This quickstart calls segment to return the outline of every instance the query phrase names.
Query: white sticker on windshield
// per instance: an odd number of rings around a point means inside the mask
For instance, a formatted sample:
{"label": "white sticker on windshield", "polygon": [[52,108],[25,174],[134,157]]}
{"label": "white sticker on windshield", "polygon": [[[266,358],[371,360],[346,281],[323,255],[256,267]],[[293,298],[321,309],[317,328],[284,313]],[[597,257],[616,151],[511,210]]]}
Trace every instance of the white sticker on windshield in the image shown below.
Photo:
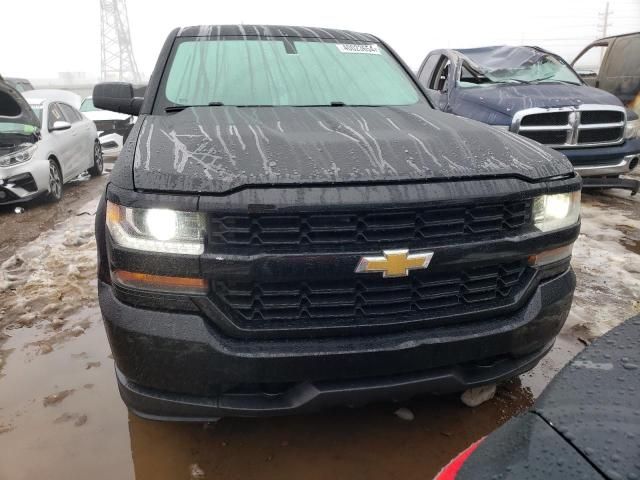
{"label": "white sticker on windshield", "polygon": [[345,53],[370,54],[380,55],[380,51],[377,44],[335,44],[340,52]]}

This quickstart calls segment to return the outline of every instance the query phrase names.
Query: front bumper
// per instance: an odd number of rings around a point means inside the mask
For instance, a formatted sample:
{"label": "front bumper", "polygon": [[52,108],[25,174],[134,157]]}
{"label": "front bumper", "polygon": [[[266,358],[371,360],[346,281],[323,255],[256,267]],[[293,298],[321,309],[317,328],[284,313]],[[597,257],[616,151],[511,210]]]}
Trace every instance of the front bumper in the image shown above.
{"label": "front bumper", "polygon": [[122,149],[123,145],[123,136],[117,133],[107,133],[99,136],[99,140],[101,144],[103,155],[106,157],[117,157],[120,153]]}
{"label": "front bumper", "polygon": [[111,286],[100,281],[99,299],[116,365],[121,397],[134,413],[147,418],[198,421],[224,416],[252,416],[297,413],[338,404],[361,404],[377,400],[400,399],[427,392],[444,393],[507,379],[532,368],[549,349],[568,315],[575,286],[575,276],[571,269],[541,283],[523,307],[511,314],[480,321],[384,335],[337,338],[270,340],[238,340],[223,335],[199,314],[158,311],[132,307],[117,299]]}
{"label": "front bumper", "polygon": [[42,160],[32,159],[24,163],[9,167],[0,167],[0,205],[22,202],[27,201],[49,191],[49,160]]}
{"label": "front bumper", "polygon": [[640,160],[640,139],[626,140],[622,145],[607,147],[596,147],[569,149],[564,149],[560,150],[570,161],[574,165],[574,170],[580,174],[583,178],[590,177],[615,176],[629,173],[636,168]]}

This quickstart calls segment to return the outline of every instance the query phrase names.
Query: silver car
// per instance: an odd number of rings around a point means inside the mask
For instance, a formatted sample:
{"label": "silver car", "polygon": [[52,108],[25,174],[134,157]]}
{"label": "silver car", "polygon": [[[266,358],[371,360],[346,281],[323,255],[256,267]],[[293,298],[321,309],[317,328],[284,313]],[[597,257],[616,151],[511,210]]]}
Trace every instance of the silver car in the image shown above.
{"label": "silver car", "polygon": [[21,94],[5,82],[0,81],[0,204],[23,202],[41,195],[47,195],[52,202],[60,200],[63,193],[63,185],[85,171],[94,176],[101,175],[103,170],[102,151],[94,123],[65,101],[68,97],[68,92],[34,90]]}

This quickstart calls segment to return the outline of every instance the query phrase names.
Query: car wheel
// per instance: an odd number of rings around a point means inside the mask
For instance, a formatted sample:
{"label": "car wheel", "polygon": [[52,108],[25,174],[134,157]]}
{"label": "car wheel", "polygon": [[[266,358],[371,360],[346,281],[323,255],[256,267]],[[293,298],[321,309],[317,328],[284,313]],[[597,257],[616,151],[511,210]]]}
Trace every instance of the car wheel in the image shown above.
{"label": "car wheel", "polygon": [[52,160],[49,160],[49,187],[48,200],[55,202],[59,201],[62,197],[63,191],[63,184],[62,175],[59,167],[56,161]]}
{"label": "car wheel", "polygon": [[88,173],[92,176],[98,176],[102,175],[104,167],[103,155],[101,145],[97,140],[94,144],[93,155],[93,166],[88,169]]}

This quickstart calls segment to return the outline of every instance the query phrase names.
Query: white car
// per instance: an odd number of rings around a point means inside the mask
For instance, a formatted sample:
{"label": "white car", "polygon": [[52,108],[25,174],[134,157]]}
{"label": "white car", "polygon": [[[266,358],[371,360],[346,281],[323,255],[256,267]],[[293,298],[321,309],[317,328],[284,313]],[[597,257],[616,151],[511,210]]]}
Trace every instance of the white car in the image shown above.
{"label": "white car", "polygon": [[117,157],[121,150],[124,142],[136,119],[135,117],[125,114],[103,110],[94,106],[91,95],[83,100],[80,109],[83,114],[94,122],[98,131],[99,139],[102,147],[104,157]]}
{"label": "white car", "polygon": [[0,204],[22,202],[44,194],[52,201],[58,201],[62,197],[64,184],[87,170],[93,176],[101,175],[103,171],[102,151],[94,123],[80,113],[77,109],[60,99],[69,99],[69,92],[34,90],[26,92],[22,95],[5,82],[0,81]]}

